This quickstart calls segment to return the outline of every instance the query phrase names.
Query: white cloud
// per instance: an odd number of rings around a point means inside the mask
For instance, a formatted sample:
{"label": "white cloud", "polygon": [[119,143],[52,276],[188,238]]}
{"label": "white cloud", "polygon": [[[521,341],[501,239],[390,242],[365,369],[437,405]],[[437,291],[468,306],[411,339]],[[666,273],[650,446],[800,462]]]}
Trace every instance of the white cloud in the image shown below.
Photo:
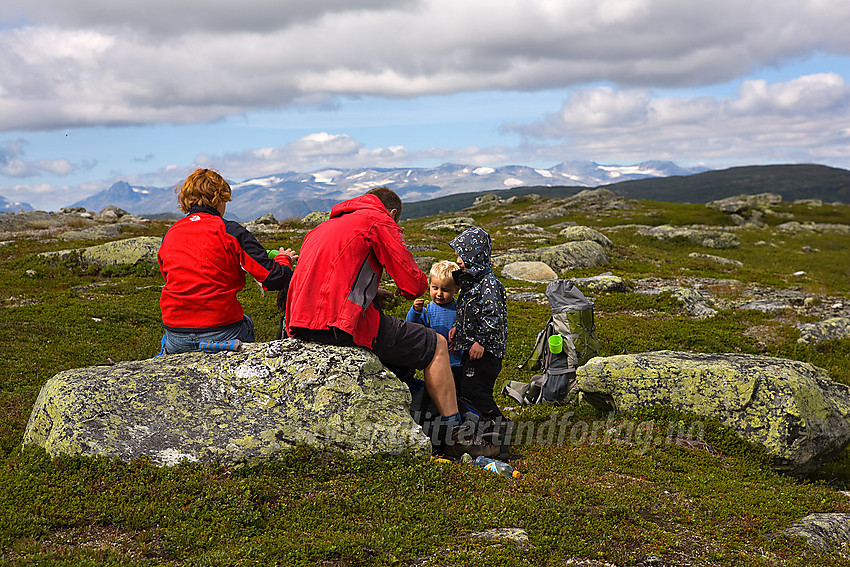
{"label": "white cloud", "polygon": [[[24,148],[28,143],[24,140],[4,142],[0,147],[0,175],[17,178],[37,176],[46,173],[61,177],[66,176],[74,172],[78,168],[63,158],[55,159],[44,159],[29,161],[22,158],[25,153]],[[83,164],[83,167],[91,167],[91,164]]]}
{"label": "white cloud", "polygon": [[401,97],[472,90],[560,88],[605,81],[626,87],[695,86],[731,80],[743,73],[821,52],[846,55],[850,52],[850,5],[842,0],[799,1],[795,0],[719,0],[697,3],[674,0],[587,0],[571,2],[544,0],[426,0],[394,2],[387,0],[302,0],[283,4],[269,0],[246,0],[239,3],[154,0],[144,3],[50,0],[7,0],[0,8],[2,22],[25,21],[27,26],[0,29],[0,130],[52,129],[72,126],[203,122],[254,110],[331,100],[336,96],[371,95]]}
{"label": "white cloud", "polygon": [[641,160],[674,157],[679,160],[744,159],[753,154],[790,161],[819,161],[829,157],[850,157],[850,91],[840,75],[828,73],[805,76],[785,82],[746,81],[741,87],[736,98],[655,98],[646,90],[616,91],[606,86],[576,92],[566,101],[560,112],[550,114],[540,121],[525,125],[511,124],[507,128],[532,140],[562,140],[562,144],[539,147],[538,155],[552,154],[581,156],[591,159]]}
{"label": "white cloud", "polygon": [[360,142],[347,135],[334,135],[322,132],[310,134],[284,145],[273,147],[267,147],[218,155],[201,154],[195,158],[194,165],[198,167],[212,167],[235,179],[240,179],[277,173],[284,171],[312,171],[326,167],[347,168],[355,168],[367,165],[375,167],[402,166],[410,156],[404,146],[391,146],[384,148],[367,148]]}

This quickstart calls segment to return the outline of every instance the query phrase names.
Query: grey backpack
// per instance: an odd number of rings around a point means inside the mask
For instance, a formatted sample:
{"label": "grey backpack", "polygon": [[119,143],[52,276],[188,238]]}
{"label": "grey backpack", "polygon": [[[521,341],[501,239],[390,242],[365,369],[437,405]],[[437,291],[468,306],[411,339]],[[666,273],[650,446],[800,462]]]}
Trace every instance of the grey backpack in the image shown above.
{"label": "grey backpack", "polygon": [[[564,402],[577,390],[576,369],[598,354],[599,346],[594,320],[593,305],[575,285],[572,280],[556,280],[547,285],[546,294],[552,315],[538,335],[533,352],[519,368],[541,372],[532,377],[530,383],[510,381],[502,392],[523,404],[556,403]],[[553,352],[550,348],[550,338],[554,335],[561,345],[560,352]]]}

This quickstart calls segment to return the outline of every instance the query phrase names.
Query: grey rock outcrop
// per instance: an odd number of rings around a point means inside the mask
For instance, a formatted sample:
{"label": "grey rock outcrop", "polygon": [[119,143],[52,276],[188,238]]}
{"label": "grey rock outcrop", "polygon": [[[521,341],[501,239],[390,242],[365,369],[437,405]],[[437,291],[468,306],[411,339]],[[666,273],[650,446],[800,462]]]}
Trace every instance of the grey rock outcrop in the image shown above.
{"label": "grey rock outcrop", "polygon": [[750,195],[743,194],[718,200],[712,201],[706,204],[708,208],[731,214],[736,213],[740,213],[749,209],[763,209],[782,202],[782,196],[778,194],[768,192]]}
{"label": "grey rock outcrop", "polygon": [[713,317],[717,314],[717,310],[711,306],[711,297],[696,289],[688,287],[673,285],[664,285],[656,288],[640,289],[636,292],[647,295],[655,295],[663,293],[668,293],[683,304],[683,308],[691,315],[698,318],[708,318]]}
{"label": "grey rock outcrop", "polygon": [[574,278],[573,281],[577,284],[581,285],[591,292],[624,292],[628,291],[628,286],[626,282],[623,278],[614,275],[607,271],[606,273],[595,276],[580,278]]}
{"label": "grey rock outcrop", "polygon": [[834,223],[822,223],[806,222],[802,223],[795,221],[791,221],[777,225],[777,229],[790,232],[803,233],[823,233],[850,234],[850,225]]}
{"label": "grey rock outcrop", "polygon": [[588,402],[597,407],[625,411],[660,405],[718,420],[748,441],[762,445],[770,452],[775,469],[797,474],[808,473],[837,456],[850,442],[850,387],[831,380],[826,371],[807,363],[771,357],[739,354],[708,354],[666,351],[593,358],[577,372],[578,386]]}
{"label": "grey rock outcrop", "polygon": [[475,220],[470,217],[451,217],[432,222],[424,226],[423,229],[432,231],[443,230],[448,230],[459,234],[464,231],[475,226]]}
{"label": "grey rock outcrop", "polygon": [[498,195],[494,193],[488,193],[475,198],[473,206],[485,204],[499,204],[502,200]]}
{"label": "grey rock outcrop", "polygon": [[522,261],[518,262],[513,262],[505,265],[502,269],[501,276],[509,278],[523,281],[536,282],[547,282],[557,279],[558,275],[546,264],[542,262],[530,261]]}
{"label": "grey rock outcrop", "polygon": [[94,216],[95,220],[106,222],[115,222],[124,217],[130,214],[129,212],[113,205],[109,205]]}
{"label": "grey rock outcrop", "polygon": [[85,240],[99,240],[118,237],[123,230],[120,224],[106,224],[104,225],[97,225],[68,231],[60,234],[59,238],[64,241]]}
{"label": "grey rock outcrop", "polygon": [[516,232],[525,233],[526,235],[537,236],[552,236],[552,233],[543,228],[533,224],[517,224],[509,227],[511,231]]}
{"label": "grey rock outcrop", "polygon": [[244,225],[247,230],[254,234],[266,234],[278,232],[280,224],[271,212],[267,214],[262,216],[251,222]]}
{"label": "grey rock outcrop", "polygon": [[596,211],[610,209],[626,208],[628,204],[625,199],[616,195],[610,190],[602,188],[584,190],[562,201],[560,205],[552,206],[547,203],[546,209],[533,211],[522,215],[517,219],[516,223],[533,222],[559,218],[568,216],[571,212],[577,209],[588,211]]}
{"label": "grey rock outcrop", "polygon": [[157,253],[162,241],[159,237],[142,236],[109,242],[87,248],[63,250],[42,253],[38,256],[50,259],[71,260],[77,260],[83,263],[105,266],[132,265],[140,262],[157,265]]}
{"label": "grey rock outcrop", "polygon": [[372,353],[360,348],[333,347],[287,339],[243,346],[243,352],[193,353],[161,356],[153,359],[64,371],[49,379],[39,394],[24,436],[24,443],[43,446],[50,455],[103,455],[127,460],[148,455],[156,465],[172,465],[184,459],[192,462],[251,463],[274,460],[293,445],[303,444],[356,457],[389,453],[429,454],[432,445],[409,415],[410,394],[406,386],[395,378]]}
{"label": "grey rock outcrop", "polygon": [[723,265],[738,267],[742,267],[743,263],[737,260],[727,258],[715,255],[695,252],[689,253],[689,257],[699,259],[703,259]]}
{"label": "grey rock outcrop", "polygon": [[302,224],[309,226],[315,226],[329,219],[330,215],[330,211],[314,211],[304,216],[301,220]]}
{"label": "grey rock outcrop", "polygon": [[850,336],[850,318],[846,317],[835,317],[812,323],[802,323],[798,327],[802,333],[797,342],[804,343],[815,342],[845,338]]}
{"label": "grey rock outcrop", "polygon": [[661,225],[646,229],[639,229],[638,234],[655,237],[659,240],[670,240],[682,238],[701,246],[717,249],[725,249],[738,247],[740,244],[735,235],[729,232],[681,227],[676,227],[669,225]]}
{"label": "grey rock outcrop", "polygon": [[570,226],[561,230],[559,234],[564,237],[567,241],[582,241],[586,240],[596,242],[606,248],[612,248],[613,244],[609,238],[600,232],[592,228],[584,226]]}
{"label": "grey rock outcrop", "polygon": [[806,516],[801,520],[783,531],[783,534],[804,537],[809,545],[825,552],[836,552],[843,557],[850,557],[848,550],[850,546],[850,513],[814,513]]}
{"label": "grey rock outcrop", "polygon": [[513,262],[543,262],[559,273],[572,267],[589,267],[598,266],[610,262],[603,247],[595,241],[579,241],[577,242],[568,242],[552,246],[538,248],[533,251],[508,253],[500,256],[494,257],[492,261],[494,267],[500,267]]}

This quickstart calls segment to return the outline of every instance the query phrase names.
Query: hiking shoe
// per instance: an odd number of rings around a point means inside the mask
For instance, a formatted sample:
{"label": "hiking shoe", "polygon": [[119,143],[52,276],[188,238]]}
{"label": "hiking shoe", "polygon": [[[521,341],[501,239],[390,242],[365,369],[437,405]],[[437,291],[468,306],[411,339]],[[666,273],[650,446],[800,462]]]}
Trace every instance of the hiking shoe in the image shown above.
{"label": "hiking shoe", "polygon": [[478,430],[477,423],[473,421],[466,421],[462,425],[456,426],[447,431],[446,437],[439,449],[439,453],[453,459],[459,459],[465,452],[474,458],[480,456],[495,458],[500,454],[501,445],[497,432],[482,433]]}

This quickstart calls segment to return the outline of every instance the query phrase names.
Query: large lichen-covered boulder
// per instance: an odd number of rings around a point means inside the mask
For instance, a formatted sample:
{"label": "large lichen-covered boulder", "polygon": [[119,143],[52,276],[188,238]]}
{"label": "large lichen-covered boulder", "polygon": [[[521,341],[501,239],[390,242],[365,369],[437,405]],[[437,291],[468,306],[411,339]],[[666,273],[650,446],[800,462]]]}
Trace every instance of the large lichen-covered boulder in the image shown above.
{"label": "large lichen-covered boulder", "polygon": [[610,262],[604,249],[599,243],[591,241],[574,241],[546,247],[541,247],[531,251],[509,253],[493,258],[492,263],[494,267],[500,267],[513,262],[542,262],[548,265],[557,272],[574,267],[589,267],[598,266]]}
{"label": "large lichen-covered boulder", "polygon": [[588,402],[598,407],[625,411],[660,405],[718,420],[749,441],[763,446],[771,453],[775,469],[804,475],[833,458],[850,443],[850,387],[831,380],[826,371],[807,363],[771,357],[740,354],[706,354],[666,351],[593,358],[577,371],[578,386]]}
{"label": "large lichen-covered boulder", "polygon": [[50,259],[75,260],[88,264],[94,264],[104,266],[133,265],[139,263],[157,265],[157,253],[162,241],[160,237],[143,236],[113,241],[87,248],[62,250],[40,253],[39,256]]}
{"label": "large lichen-covered boulder", "polygon": [[24,436],[24,444],[42,445],[50,455],[103,455],[126,460],[148,455],[154,464],[169,465],[182,461],[240,464],[274,460],[292,446],[303,444],[356,457],[380,454],[410,452],[414,454],[429,454],[432,445],[409,415],[411,398],[408,388],[390,373],[371,352],[357,348],[326,346],[292,339],[245,345],[241,352],[193,353],[160,356],[153,359],[64,371],[49,379],[39,394]]}

